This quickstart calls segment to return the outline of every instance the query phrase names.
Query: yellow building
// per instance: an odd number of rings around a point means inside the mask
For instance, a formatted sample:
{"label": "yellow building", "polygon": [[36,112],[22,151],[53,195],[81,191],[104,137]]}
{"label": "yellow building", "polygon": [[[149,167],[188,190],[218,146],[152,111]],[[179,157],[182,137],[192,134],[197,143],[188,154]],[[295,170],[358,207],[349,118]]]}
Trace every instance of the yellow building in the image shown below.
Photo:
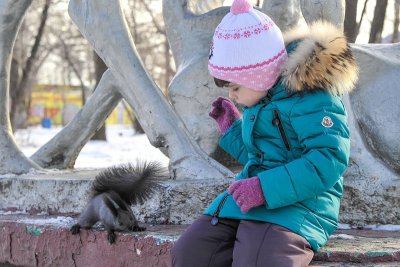
{"label": "yellow building", "polygon": [[[43,118],[49,118],[52,125],[66,125],[81,108],[82,104],[81,90],[77,87],[46,85],[37,85],[33,87],[29,120],[28,121],[29,125],[36,125],[41,124]],[[110,115],[106,121],[106,124],[132,124],[127,111],[121,101]]]}

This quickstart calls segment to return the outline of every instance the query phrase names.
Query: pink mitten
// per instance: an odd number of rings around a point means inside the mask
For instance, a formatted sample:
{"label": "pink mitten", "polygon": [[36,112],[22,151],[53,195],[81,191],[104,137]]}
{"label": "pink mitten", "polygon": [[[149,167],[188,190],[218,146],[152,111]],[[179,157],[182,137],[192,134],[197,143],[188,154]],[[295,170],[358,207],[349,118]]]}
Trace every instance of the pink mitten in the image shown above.
{"label": "pink mitten", "polygon": [[212,104],[212,109],[210,113],[209,112],[209,116],[216,120],[217,123],[221,134],[224,134],[228,128],[232,125],[232,123],[240,117],[240,114],[238,110],[231,100],[227,98],[223,97],[218,97]]}
{"label": "pink mitten", "polygon": [[266,201],[263,194],[259,178],[258,175],[250,178],[237,181],[232,184],[228,189],[228,193],[232,195],[234,199],[238,206],[240,206],[241,210],[243,214],[247,213],[249,209],[265,204]]}

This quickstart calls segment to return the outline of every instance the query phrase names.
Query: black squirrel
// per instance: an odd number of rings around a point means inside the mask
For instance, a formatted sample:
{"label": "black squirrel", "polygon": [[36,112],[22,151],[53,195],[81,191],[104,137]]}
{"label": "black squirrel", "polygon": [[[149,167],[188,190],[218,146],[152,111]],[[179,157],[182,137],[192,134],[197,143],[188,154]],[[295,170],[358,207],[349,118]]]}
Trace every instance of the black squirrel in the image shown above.
{"label": "black squirrel", "polygon": [[129,205],[140,203],[141,204],[152,195],[157,186],[157,180],[168,178],[167,168],[161,166],[160,162],[150,161],[136,162],[136,165],[130,164],[119,165],[110,167],[99,173],[95,178],[91,187],[91,196],[90,200],[83,211],[80,215],[77,223],[72,226],[70,230],[72,234],[78,234],[81,227],[88,229],[92,227],[96,222],[101,221],[108,233],[107,238],[110,244],[114,243],[116,237],[114,231],[144,231],[145,227],[140,227]]}

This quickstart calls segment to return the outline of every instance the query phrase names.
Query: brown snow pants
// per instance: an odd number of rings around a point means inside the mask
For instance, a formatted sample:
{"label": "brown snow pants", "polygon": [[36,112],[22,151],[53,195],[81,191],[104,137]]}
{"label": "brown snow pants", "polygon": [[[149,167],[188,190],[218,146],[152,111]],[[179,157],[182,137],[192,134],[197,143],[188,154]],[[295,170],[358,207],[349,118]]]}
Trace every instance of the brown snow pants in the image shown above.
{"label": "brown snow pants", "polygon": [[192,224],[188,228],[181,236],[176,243],[172,250],[172,266],[179,267],[276,267],[308,266],[311,261],[314,254],[308,242],[302,237],[283,227],[274,224],[256,221],[220,219],[218,225],[212,225],[210,216],[203,215]]}

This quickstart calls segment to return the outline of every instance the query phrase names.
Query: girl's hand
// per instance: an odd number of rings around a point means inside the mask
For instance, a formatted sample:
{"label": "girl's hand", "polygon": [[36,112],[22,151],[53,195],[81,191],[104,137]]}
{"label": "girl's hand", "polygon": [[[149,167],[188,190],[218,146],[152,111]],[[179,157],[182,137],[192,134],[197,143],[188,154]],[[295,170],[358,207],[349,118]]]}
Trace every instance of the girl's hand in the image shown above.
{"label": "girl's hand", "polygon": [[232,184],[228,189],[228,193],[232,195],[235,201],[240,208],[243,214],[247,213],[249,209],[265,204],[266,202],[262,190],[258,175],[250,178],[237,181]]}
{"label": "girl's hand", "polygon": [[209,116],[213,118],[217,123],[221,134],[224,134],[228,128],[232,125],[232,123],[240,117],[240,113],[232,101],[227,98],[223,97],[218,97],[212,104],[212,108],[209,114]]}

